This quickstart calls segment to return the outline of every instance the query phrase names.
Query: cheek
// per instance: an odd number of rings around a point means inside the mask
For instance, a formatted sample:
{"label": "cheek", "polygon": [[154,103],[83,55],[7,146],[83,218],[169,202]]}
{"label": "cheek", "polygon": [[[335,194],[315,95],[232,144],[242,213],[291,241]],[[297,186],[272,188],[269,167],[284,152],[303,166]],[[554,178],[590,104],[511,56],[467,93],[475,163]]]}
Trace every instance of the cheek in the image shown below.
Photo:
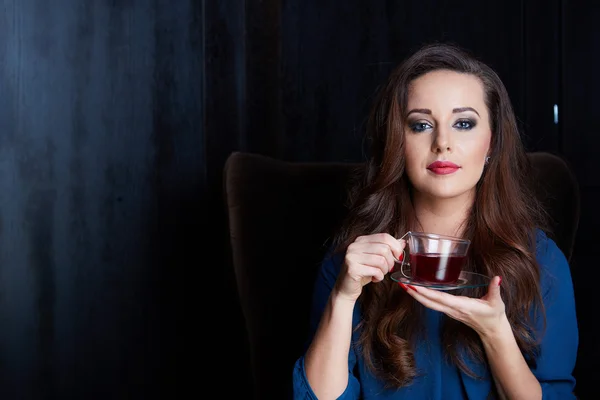
{"label": "cheek", "polygon": [[468,160],[473,164],[478,165],[480,164],[483,165],[491,144],[490,138],[489,136],[485,138],[478,138],[475,140],[463,143],[463,153],[471,155]]}
{"label": "cheek", "polygon": [[405,145],[404,154],[407,166],[410,164],[414,165],[419,163],[422,161],[423,157],[427,155],[428,147],[429,145],[423,140],[417,140],[420,138],[414,136],[406,139]]}
{"label": "cheek", "polygon": [[405,169],[408,174],[415,170],[419,167],[420,163],[420,159],[419,152],[415,151],[414,147],[407,146],[405,150]]}

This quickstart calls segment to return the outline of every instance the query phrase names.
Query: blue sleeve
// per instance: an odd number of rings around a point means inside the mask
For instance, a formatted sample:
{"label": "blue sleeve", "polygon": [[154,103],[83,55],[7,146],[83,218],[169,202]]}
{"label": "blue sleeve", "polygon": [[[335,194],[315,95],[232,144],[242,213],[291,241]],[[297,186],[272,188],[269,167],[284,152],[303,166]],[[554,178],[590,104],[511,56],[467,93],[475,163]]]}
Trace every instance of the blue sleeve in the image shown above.
{"label": "blue sleeve", "polygon": [[[319,324],[322,315],[341,268],[343,257],[342,255],[331,256],[329,253],[322,263],[316,278],[313,294],[313,299],[310,317],[310,334],[307,342],[306,349],[309,346]],[[307,381],[304,365],[304,356],[302,356],[295,362],[293,373],[293,385],[294,399],[298,400],[303,399],[318,400]],[[356,364],[356,356],[352,345],[350,346],[348,367],[349,371],[349,380],[348,385],[343,393],[337,400],[357,400],[360,396],[360,385],[353,373],[354,368]]]}
{"label": "blue sleeve", "polygon": [[544,400],[564,399],[576,399],[574,394],[575,380],[572,374],[575,366],[578,348],[578,328],[576,315],[574,293],[570,267],[564,255],[553,240],[541,234],[538,240],[537,256],[542,275],[541,284],[546,316],[546,329],[542,337],[537,365],[532,371],[540,383]]}

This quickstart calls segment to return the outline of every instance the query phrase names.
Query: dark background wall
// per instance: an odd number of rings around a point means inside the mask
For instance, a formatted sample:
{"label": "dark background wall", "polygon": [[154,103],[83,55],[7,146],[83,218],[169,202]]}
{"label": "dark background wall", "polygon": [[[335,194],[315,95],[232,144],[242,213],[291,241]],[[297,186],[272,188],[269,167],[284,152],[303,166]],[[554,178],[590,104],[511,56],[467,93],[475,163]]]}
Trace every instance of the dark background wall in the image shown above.
{"label": "dark background wall", "polygon": [[232,150],[250,151],[288,160],[354,161],[362,159],[362,129],[371,98],[395,64],[421,44],[436,40],[453,41],[471,50],[497,70],[511,94],[528,149],[549,151],[567,158],[579,177],[583,204],[581,225],[572,264],[581,330],[581,348],[577,373],[581,398],[592,392],[600,351],[592,330],[592,317],[599,302],[593,297],[596,261],[592,250],[598,237],[600,182],[594,164],[600,129],[596,116],[600,36],[592,28],[600,15],[596,2],[556,0],[461,1],[290,1],[142,0],[84,2],[75,0],[3,0],[0,9],[0,397],[4,399],[135,398],[190,392],[201,397],[207,386],[215,386],[231,396],[249,392],[248,355],[230,262],[225,210],[222,197],[222,166]]}

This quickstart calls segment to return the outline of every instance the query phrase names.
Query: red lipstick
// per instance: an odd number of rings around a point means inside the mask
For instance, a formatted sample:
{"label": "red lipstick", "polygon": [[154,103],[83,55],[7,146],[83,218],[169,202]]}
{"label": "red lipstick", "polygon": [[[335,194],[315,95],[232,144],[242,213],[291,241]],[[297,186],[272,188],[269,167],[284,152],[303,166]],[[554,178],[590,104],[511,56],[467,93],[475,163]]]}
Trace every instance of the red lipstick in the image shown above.
{"label": "red lipstick", "polygon": [[451,174],[457,171],[460,167],[452,162],[446,161],[435,161],[428,166],[427,169],[434,173],[438,175],[446,175]]}

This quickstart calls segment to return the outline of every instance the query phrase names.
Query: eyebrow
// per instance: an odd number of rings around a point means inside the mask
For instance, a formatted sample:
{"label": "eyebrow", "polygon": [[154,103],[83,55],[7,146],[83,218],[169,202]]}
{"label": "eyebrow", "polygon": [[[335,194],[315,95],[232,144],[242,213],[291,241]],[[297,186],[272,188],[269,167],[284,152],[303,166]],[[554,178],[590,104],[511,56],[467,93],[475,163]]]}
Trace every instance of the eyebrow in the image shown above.
{"label": "eyebrow", "polygon": [[[467,111],[471,111],[475,113],[479,116],[481,116],[479,114],[474,108],[470,107],[461,107],[459,108],[454,108],[452,112],[455,113],[461,113]],[[431,115],[432,113],[430,109],[413,109],[407,113],[407,116],[413,113],[418,113]]]}
{"label": "eyebrow", "polygon": [[453,113],[461,113],[467,111],[471,111],[475,113],[479,116],[479,114],[474,108],[470,107],[460,107],[462,108],[457,108],[453,109]]}

